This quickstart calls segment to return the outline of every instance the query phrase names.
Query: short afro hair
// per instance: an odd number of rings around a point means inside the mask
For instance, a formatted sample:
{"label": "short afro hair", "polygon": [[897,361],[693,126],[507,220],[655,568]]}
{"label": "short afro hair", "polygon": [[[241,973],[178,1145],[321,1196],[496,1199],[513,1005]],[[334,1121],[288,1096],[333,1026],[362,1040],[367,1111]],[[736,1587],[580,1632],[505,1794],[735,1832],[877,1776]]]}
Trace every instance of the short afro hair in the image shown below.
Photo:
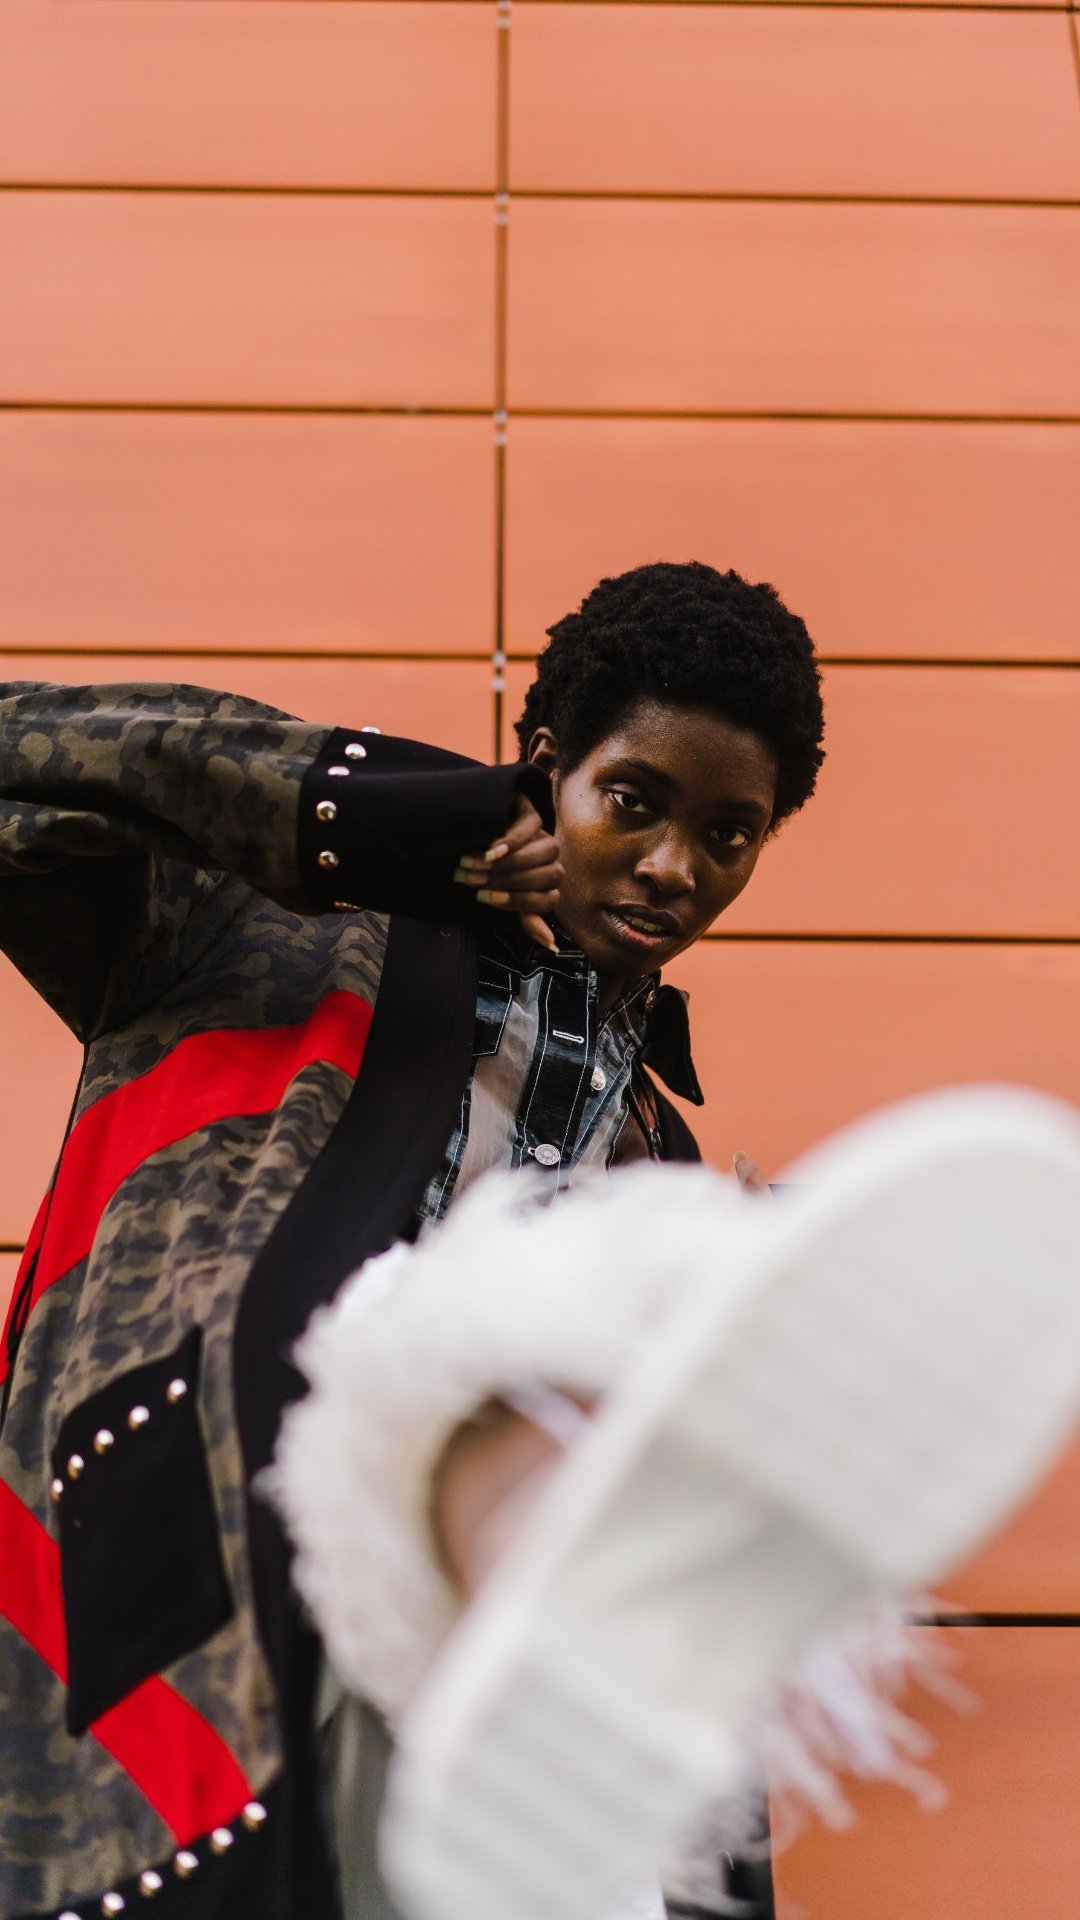
{"label": "short afro hair", "polygon": [[610,734],[637,700],[652,699],[713,711],[757,733],[777,756],[778,782],[771,832],[811,796],[822,760],[823,707],[813,644],[802,620],[788,610],[770,585],[749,583],[733,571],[722,573],[704,564],[656,562],[600,581],[578,609],[553,625],[516,729],[522,758],[536,729],[547,726],[557,738],[560,770],[569,772]]}

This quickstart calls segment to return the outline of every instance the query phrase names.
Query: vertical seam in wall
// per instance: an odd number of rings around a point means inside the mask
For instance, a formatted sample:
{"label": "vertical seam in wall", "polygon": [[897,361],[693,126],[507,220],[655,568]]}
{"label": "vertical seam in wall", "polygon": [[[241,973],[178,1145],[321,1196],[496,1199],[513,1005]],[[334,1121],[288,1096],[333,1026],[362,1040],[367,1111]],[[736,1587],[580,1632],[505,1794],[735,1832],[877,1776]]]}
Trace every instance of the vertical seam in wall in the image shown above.
{"label": "vertical seam in wall", "polygon": [[1069,0],[1066,16],[1067,22],[1067,29],[1070,39],[1074,69],[1078,92],[1078,105],[1080,105],[1080,26],[1078,22],[1076,0]]}
{"label": "vertical seam in wall", "polygon": [[509,219],[509,109],[511,0],[496,0],[496,130],[494,218],[495,272],[495,309],[493,441],[495,504],[494,648],[492,661],[493,723],[493,757],[497,763],[502,760],[506,650],[505,639],[507,431],[506,392]]}

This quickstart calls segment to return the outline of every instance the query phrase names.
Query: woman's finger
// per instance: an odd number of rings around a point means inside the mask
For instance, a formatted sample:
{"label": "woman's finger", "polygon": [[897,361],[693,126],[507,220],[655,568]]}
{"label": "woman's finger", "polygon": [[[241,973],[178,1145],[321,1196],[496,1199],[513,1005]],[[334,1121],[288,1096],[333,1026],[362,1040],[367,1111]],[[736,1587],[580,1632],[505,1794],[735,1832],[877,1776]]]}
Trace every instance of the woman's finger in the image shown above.
{"label": "woman's finger", "polygon": [[745,1152],[738,1150],[733,1155],[733,1165],[741,1188],[745,1192],[770,1196],[771,1190],[767,1181],[761,1171]]}
{"label": "woman's finger", "polygon": [[547,923],[540,915],[522,912],[520,916],[520,923],[527,936],[549,951],[558,952],[557,943],[551,930]]}
{"label": "woman's finger", "polygon": [[511,892],[504,889],[479,889],[475,897],[482,904],[519,913],[526,912],[543,913],[553,911],[557,903],[558,895],[556,888]]}
{"label": "woman's finger", "polygon": [[563,868],[557,863],[549,862],[503,875],[502,870],[483,870],[459,868],[453,877],[457,883],[477,889],[491,889],[513,893],[557,890],[563,882]]}
{"label": "woman's finger", "polygon": [[535,836],[496,860],[489,859],[486,854],[464,854],[459,857],[459,866],[468,871],[498,876],[557,861],[559,856],[558,841],[541,829]]}

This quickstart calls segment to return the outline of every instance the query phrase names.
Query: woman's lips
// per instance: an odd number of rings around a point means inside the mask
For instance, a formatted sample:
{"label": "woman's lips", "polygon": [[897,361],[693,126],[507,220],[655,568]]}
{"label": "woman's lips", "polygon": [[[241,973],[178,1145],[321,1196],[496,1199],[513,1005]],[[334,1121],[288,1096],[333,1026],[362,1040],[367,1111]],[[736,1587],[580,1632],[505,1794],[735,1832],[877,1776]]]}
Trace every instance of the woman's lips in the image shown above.
{"label": "woman's lips", "polygon": [[617,943],[641,953],[651,953],[671,944],[677,936],[677,929],[645,913],[634,915],[634,920],[644,924],[634,925],[626,916],[628,910],[605,907],[601,911]]}

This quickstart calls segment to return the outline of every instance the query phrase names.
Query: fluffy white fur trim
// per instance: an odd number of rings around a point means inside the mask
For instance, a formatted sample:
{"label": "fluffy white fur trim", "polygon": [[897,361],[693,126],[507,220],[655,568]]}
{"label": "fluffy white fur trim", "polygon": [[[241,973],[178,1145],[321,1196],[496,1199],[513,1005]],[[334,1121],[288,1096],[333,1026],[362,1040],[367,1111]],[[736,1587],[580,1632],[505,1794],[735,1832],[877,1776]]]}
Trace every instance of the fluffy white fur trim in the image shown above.
{"label": "fluffy white fur trim", "polygon": [[[538,1181],[496,1174],[478,1182],[438,1229],[367,1264],[312,1321],[296,1352],[312,1391],[286,1418],[269,1484],[297,1545],[296,1577],[342,1680],[397,1723],[455,1621],[460,1606],[432,1556],[427,1519],[430,1473],[452,1430],[497,1392],[538,1382],[584,1396],[599,1396],[616,1382],[690,1274],[710,1266],[723,1289],[725,1231],[746,1205],[732,1182],[704,1169],[648,1168],[591,1180],[549,1208]],[[812,1644],[745,1734],[746,1788],[710,1816],[704,1859],[715,1862],[717,1847],[744,1849],[760,1817],[760,1781],[766,1777],[788,1824],[797,1825],[808,1810],[833,1825],[847,1821],[843,1774],[900,1781],[929,1803],[940,1791],[920,1765],[929,1739],[894,1703],[912,1676],[945,1689],[941,1647],[926,1630],[907,1627],[900,1602],[884,1600],[854,1613]]]}
{"label": "fluffy white fur trim", "polygon": [[537,1380],[579,1395],[598,1395],[611,1386],[631,1360],[644,1329],[702,1260],[714,1266],[722,1286],[725,1220],[745,1205],[732,1182],[704,1169],[648,1168],[590,1180],[551,1207],[540,1202],[549,1189],[523,1174],[482,1178],[416,1247],[399,1246],[368,1264],[347,1283],[332,1306],[316,1313],[296,1352],[312,1392],[287,1415],[268,1483],[298,1547],[296,1578],[343,1680],[396,1722],[454,1621],[459,1606],[431,1553],[426,1511],[431,1470],[452,1431],[498,1390]]}

